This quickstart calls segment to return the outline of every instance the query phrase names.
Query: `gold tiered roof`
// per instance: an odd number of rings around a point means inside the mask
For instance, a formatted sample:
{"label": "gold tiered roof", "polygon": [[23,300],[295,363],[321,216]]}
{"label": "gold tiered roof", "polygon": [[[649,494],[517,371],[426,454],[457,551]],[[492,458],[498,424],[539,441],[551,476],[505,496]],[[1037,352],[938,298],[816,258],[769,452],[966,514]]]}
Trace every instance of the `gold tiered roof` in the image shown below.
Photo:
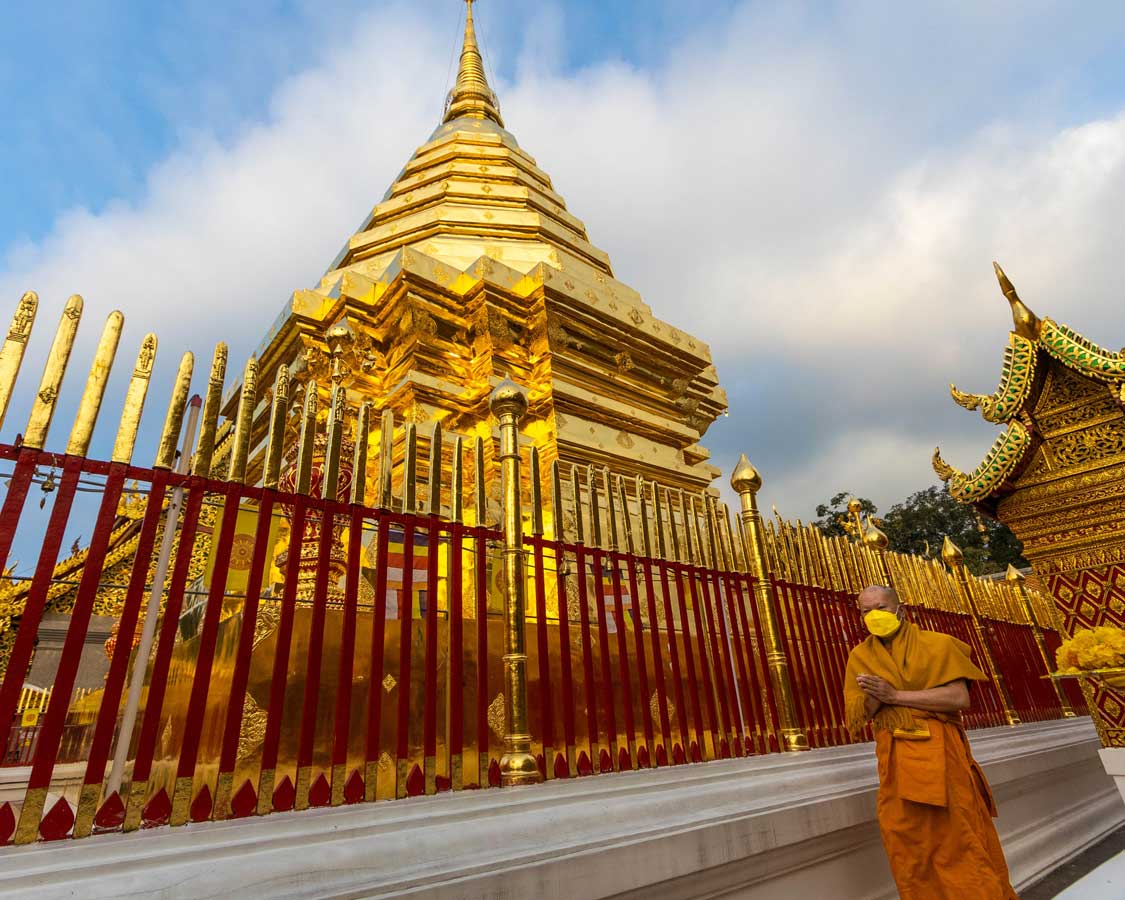
{"label": "gold tiered roof", "polygon": [[301,380],[308,374],[324,387],[332,361],[325,330],[345,318],[356,339],[346,361],[354,393],[415,423],[441,423],[445,429],[467,434],[488,425],[487,395],[505,374],[528,388],[532,405],[524,431],[551,460],[600,464],[698,491],[718,474],[698,440],[727,405],[706,343],[655,317],[636,291],[614,278],[609,256],[590,242],[583,222],[570,213],[548,176],[503,126],[498,101],[489,85],[477,43],[470,2],[457,80],[449,95],[443,122],[416,152],[314,289],[295,293],[257,353],[265,379],[283,363]]}
{"label": "gold tiered roof", "polygon": [[1005,352],[999,387],[990,395],[969,394],[950,386],[953,399],[964,408],[978,411],[986,421],[1006,426],[982,463],[968,473],[948,465],[936,448],[933,459],[934,469],[947,484],[952,497],[992,513],[1014,490],[1057,480],[1065,472],[1105,469],[1108,474],[1116,458],[1125,455],[1125,354],[1102,348],[1051,318],[1040,318],[1023,303],[999,264],[993,264],[1003,292],[1011,307],[1014,324]]}

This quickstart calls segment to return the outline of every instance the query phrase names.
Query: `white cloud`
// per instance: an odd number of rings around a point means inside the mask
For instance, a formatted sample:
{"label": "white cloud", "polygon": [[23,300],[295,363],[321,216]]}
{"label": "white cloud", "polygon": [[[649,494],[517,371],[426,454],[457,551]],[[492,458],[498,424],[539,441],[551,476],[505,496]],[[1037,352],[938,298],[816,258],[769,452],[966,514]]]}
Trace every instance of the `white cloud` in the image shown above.
{"label": "white cloud", "polygon": [[[509,127],[540,162],[625,280],[640,290],[658,313],[711,342],[733,409],[707,436],[716,462],[728,469],[740,450],[749,451],[767,478],[767,500],[806,518],[817,501],[848,488],[886,505],[932,482],[928,454],[941,441],[951,461],[971,468],[996,432],[949,403],[945,384],[986,391],[995,383],[1009,319],[989,266],[1000,258],[1028,303],[1108,343],[1121,341],[1113,263],[1125,227],[1119,214],[1125,192],[1125,119],[1115,110],[1069,121],[1067,78],[1036,77],[1020,95],[1006,96],[1023,57],[1050,43],[1053,65],[1070,74],[1098,47],[1078,22],[1063,38],[1032,16],[987,51],[965,36],[991,14],[961,10],[934,39],[944,55],[915,64],[893,38],[904,22],[879,23],[868,10],[812,28],[810,13],[741,7],[728,19],[687,31],[650,72],[614,63],[561,75],[552,47],[565,20],[546,6],[509,56],[522,59],[513,83],[497,85]],[[354,227],[437,122],[447,65],[448,30],[407,12],[368,18],[276,91],[268,122],[248,127],[223,144],[201,135],[151,172],[145,197],[135,205],[65,215],[41,244],[12,248],[0,276],[0,297],[38,289],[50,319],[68,292],[82,290],[94,321],[116,306],[128,314],[128,343],[152,327],[164,338],[164,377],[185,343],[205,359],[215,338],[231,340],[233,360],[248,354],[293,289],[313,284]],[[952,77],[935,81],[930,64],[947,66]],[[983,111],[990,106],[1016,110],[1008,116]]]}

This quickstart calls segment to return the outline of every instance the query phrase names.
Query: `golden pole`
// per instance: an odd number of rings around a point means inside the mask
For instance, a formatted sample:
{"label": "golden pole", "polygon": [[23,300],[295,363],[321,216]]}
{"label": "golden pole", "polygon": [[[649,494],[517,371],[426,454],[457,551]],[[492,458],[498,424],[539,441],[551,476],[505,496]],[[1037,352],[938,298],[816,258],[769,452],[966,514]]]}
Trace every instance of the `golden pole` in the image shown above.
{"label": "golden pole", "polygon": [[499,420],[501,436],[500,458],[503,482],[505,603],[505,654],[503,658],[506,678],[506,751],[500,762],[502,786],[514,786],[540,782],[540,775],[535,758],[531,753],[531,740],[528,727],[527,658],[525,647],[525,576],[518,425],[528,406],[527,395],[520,387],[506,379],[490,395],[490,408]]}
{"label": "golden pole", "polygon": [[[1050,673],[1053,669],[1042,630],[1036,618],[1028,593],[1024,576],[1010,563],[1006,573],[1006,580],[1013,584],[1026,610],[1045,668],[1046,672]],[[1064,718],[1074,718],[1076,715],[1070,705],[1061,685],[1057,680],[1051,679],[1052,684],[1060,702]]]}
{"label": "golden pole", "polygon": [[0,426],[2,426],[22,363],[27,344],[38,310],[39,299],[37,293],[28,291],[21,297],[5,340],[0,348]]}
{"label": "golden pole", "polygon": [[1010,726],[1020,725],[1020,720],[1015,712],[1011,698],[988,641],[972,592],[968,573],[963,562],[963,554],[959,547],[946,535],[943,542],[941,557],[954,575],[957,583],[967,601],[975,630],[982,647],[989,670],[1000,696],[1005,716]]}
{"label": "golden pole", "polygon": [[741,518],[745,531],[749,569],[755,580],[755,596],[765,633],[766,655],[779,714],[783,741],[786,751],[809,750],[808,740],[798,720],[786,656],[782,646],[776,604],[765,561],[765,550],[762,520],[757,505],[756,495],[762,484],[761,476],[743,454],[731,476],[731,485],[739,495],[741,503]]}

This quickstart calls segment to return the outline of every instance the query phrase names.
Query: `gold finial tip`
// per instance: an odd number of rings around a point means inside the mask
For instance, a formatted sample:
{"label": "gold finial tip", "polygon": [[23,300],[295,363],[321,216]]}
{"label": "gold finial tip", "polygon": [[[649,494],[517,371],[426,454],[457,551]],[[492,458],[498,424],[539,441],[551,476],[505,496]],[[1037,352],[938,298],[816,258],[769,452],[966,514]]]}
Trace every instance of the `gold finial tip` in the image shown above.
{"label": "gold finial tip", "polygon": [[762,487],[762,479],[760,474],[745,454],[742,454],[732,473],[730,482],[733,489],[740,494],[748,492],[755,493]]}
{"label": "gold finial tip", "polygon": [[958,566],[963,563],[963,553],[959,547],[947,536],[945,536],[942,547],[941,556],[944,562],[951,567]]}
{"label": "gold finial tip", "polygon": [[1003,293],[1010,304],[1016,333],[1021,336],[1033,340],[1038,339],[1040,327],[1040,320],[1021,300],[1014,286],[998,263],[992,262]]}
{"label": "gold finial tip", "polygon": [[506,377],[492,392],[490,396],[490,408],[498,416],[507,413],[515,413],[519,418],[526,412],[528,405],[527,391]]}
{"label": "gold finial tip", "polygon": [[847,504],[847,509],[850,513],[855,514],[862,512],[862,503],[858,498],[852,497]]}
{"label": "gold finial tip", "polygon": [[1011,564],[1009,564],[1005,574],[1005,580],[1012,582],[1021,582],[1025,580],[1023,574]]}
{"label": "gold finial tip", "polygon": [[880,550],[886,550],[889,545],[889,539],[885,533],[868,520],[867,527],[862,536],[862,540],[865,546]]}

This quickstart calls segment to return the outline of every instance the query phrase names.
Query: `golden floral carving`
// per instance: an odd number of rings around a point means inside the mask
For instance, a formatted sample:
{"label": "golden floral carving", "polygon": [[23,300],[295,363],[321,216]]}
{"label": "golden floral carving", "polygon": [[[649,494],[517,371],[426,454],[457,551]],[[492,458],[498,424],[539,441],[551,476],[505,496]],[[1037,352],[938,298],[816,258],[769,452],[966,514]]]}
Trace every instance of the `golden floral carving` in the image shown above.
{"label": "golden floral carving", "polygon": [[489,705],[487,709],[487,719],[490,729],[497,738],[503,740],[506,735],[506,717],[505,698],[503,693],[498,693]]}

